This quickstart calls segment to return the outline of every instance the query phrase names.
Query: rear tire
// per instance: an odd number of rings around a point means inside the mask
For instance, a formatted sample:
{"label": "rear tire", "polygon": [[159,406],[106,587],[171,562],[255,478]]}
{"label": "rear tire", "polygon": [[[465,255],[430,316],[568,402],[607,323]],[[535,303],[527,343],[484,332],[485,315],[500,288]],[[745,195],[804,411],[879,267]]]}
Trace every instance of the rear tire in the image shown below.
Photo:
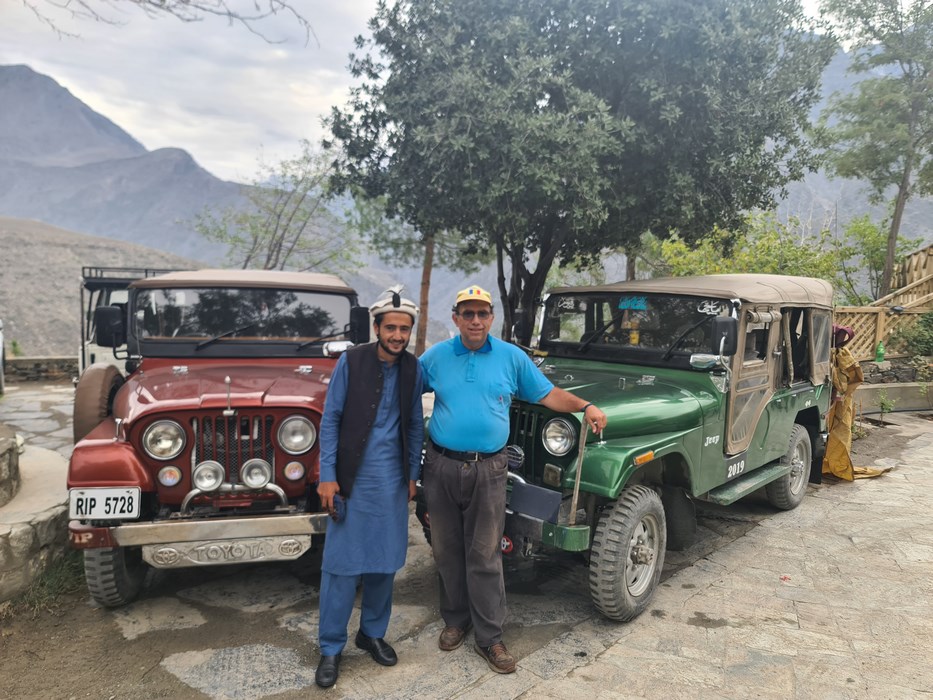
{"label": "rear tire", "polygon": [[766,495],[770,503],[778,509],[789,510],[797,507],[802,501],[806,493],[812,459],[812,448],[808,431],[801,425],[795,424],[792,431],[787,452],[780,460],[781,464],[789,464],[791,468],[790,472],[766,486]]}
{"label": "rear tire", "polygon": [[89,592],[95,601],[105,607],[119,607],[135,600],[139,593],[148,567],[143,560],[140,548],[117,548],[88,549],[84,551],[84,562],[85,576]]}
{"label": "rear tire", "polygon": [[592,600],[601,613],[611,620],[626,621],[634,619],[647,607],[658,584],[663,567],[666,544],[666,526],[664,509],[657,492],[645,486],[637,485],[624,489],[616,502],[604,509],[597,525],[591,552],[589,581]]}
{"label": "rear tire", "polygon": [[81,376],[75,391],[73,415],[73,432],[75,444],[82,439],[112,413],[113,402],[116,392],[125,381],[117,368],[112,365],[101,363],[97,363],[88,367]]}

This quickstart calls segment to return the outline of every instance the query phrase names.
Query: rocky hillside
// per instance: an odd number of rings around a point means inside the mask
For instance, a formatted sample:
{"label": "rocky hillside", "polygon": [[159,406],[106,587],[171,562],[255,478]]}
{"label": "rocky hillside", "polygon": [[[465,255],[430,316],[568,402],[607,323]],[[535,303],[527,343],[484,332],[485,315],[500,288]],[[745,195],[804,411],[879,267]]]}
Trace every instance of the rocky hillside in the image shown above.
{"label": "rocky hillside", "polygon": [[4,323],[4,339],[8,356],[12,356],[13,341],[25,355],[33,356],[78,354],[80,340],[80,283],[82,266],[119,266],[165,268],[190,268],[200,265],[189,259],[136,244],[79,234],[38,222],[0,216],[0,316]]}

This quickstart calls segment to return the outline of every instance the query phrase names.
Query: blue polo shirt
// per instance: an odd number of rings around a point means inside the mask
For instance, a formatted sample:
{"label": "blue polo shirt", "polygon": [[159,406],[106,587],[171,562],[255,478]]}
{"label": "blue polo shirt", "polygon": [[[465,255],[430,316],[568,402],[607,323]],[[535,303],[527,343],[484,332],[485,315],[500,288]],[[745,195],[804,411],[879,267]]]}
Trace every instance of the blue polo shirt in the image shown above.
{"label": "blue polo shirt", "polygon": [[429,426],[429,437],[437,444],[452,450],[465,451],[496,452],[505,446],[509,435],[509,408],[513,397],[533,403],[539,402],[553,389],[553,385],[534,364],[525,352],[516,346],[490,336],[479,350],[473,351],[464,346],[459,336],[432,346],[421,357],[425,391],[435,391],[435,403]]}

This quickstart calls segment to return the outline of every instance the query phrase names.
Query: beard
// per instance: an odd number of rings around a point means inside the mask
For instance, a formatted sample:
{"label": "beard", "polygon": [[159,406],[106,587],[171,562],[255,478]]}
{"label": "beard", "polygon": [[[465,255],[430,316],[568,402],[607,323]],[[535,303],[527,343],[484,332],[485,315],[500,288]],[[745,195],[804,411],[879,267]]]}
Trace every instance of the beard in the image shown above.
{"label": "beard", "polygon": [[378,340],[379,346],[388,354],[397,357],[401,355],[408,347],[408,342],[404,343],[400,346],[398,350],[395,350],[384,341],[383,339],[379,338]]}

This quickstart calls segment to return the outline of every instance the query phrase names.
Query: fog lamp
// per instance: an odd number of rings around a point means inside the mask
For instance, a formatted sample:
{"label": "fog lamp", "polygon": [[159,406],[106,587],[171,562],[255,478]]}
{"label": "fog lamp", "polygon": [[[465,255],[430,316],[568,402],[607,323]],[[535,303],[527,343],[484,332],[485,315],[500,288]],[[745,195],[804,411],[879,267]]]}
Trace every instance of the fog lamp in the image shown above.
{"label": "fog lamp", "polygon": [[252,489],[260,489],[265,487],[270,481],[272,477],[272,468],[270,464],[263,459],[253,458],[244,463],[240,471],[240,480],[247,486]]}
{"label": "fog lamp", "polygon": [[224,470],[221,464],[215,461],[205,461],[196,466],[193,472],[192,477],[194,485],[200,490],[206,492],[214,491],[220,487],[224,479]]}

